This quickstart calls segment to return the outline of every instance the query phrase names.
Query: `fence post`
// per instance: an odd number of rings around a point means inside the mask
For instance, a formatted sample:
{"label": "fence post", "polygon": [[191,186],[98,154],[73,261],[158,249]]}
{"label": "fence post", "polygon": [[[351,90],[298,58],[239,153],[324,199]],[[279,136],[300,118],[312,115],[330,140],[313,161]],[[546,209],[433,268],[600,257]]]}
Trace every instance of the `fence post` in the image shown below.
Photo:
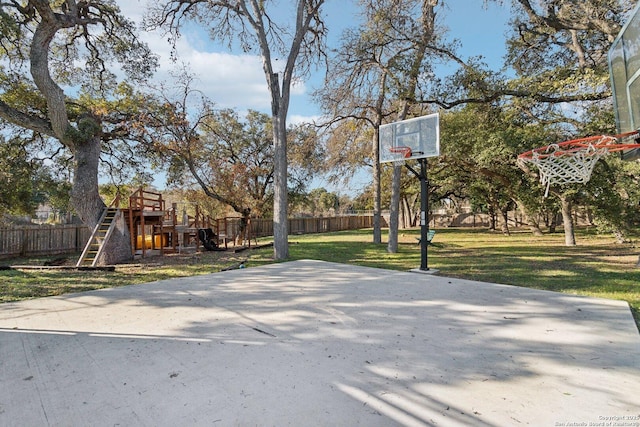
{"label": "fence post", "polygon": [[26,256],[27,250],[27,242],[28,240],[26,234],[27,231],[26,228],[22,228],[22,233],[20,233],[21,237],[21,247],[20,256]]}

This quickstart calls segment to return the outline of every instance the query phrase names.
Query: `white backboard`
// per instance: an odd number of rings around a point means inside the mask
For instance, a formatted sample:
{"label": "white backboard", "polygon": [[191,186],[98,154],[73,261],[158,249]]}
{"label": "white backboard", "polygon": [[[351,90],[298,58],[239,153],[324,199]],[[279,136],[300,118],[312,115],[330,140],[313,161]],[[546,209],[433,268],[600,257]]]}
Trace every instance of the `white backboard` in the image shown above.
{"label": "white backboard", "polygon": [[439,156],[440,151],[439,138],[439,115],[436,113],[428,115],[405,120],[380,126],[379,133],[379,145],[380,163],[391,162],[399,160],[407,160]]}
{"label": "white backboard", "polygon": [[[640,129],[640,3],[638,3],[609,50],[608,59],[613,96],[613,102],[618,133],[625,133]],[[621,157],[626,160],[640,159],[639,149],[624,151]]]}

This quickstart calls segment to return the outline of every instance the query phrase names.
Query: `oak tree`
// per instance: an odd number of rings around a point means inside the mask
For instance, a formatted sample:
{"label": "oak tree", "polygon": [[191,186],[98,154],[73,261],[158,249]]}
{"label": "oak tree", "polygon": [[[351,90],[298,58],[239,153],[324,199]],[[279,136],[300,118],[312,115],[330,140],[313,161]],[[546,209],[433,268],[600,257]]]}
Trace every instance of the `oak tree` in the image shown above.
{"label": "oak tree", "polygon": [[[53,2],[41,0],[3,2],[0,8],[0,59],[3,65],[0,69],[0,117],[14,133],[30,133],[32,138],[40,138],[62,146],[72,154],[74,170],[71,196],[74,209],[85,224],[91,228],[98,222],[105,205],[98,192],[98,177],[101,149],[110,141],[126,138],[126,125],[121,116],[81,101],[77,95],[82,91],[93,99],[110,97],[118,79],[111,68],[116,63],[132,82],[146,79],[155,68],[157,61],[146,45],[139,41],[134,24],[123,16],[114,0],[87,1],[83,0],[66,0]],[[129,240],[124,229],[109,242],[113,247],[103,262],[112,262],[130,255]]]}
{"label": "oak tree", "polygon": [[[170,85],[163,84],[157,90],[156,109],[147,109],[147,139],[168,173],[168,183],[173,186],[187,188],[198,188],[210,198],[231,208],[248,220],[250,215],[267,216],[272,212],[269,203],[273,203],[274,157],[272,121],[269,115],[251,109],[243,116],[231,109],[216,109],[214,104],[199,91],[193,88],[195,77],[186,71],[175,76],[175,81]],[[317,150],[319,146],[312,128],[302,125],[289,127],[287,134],[288,142],[290,191],[299,192],[303,190],[319,165]]]}
{"label": "oak tree", "polygon": [[[330,125],[343,145],[335,144],[332,150],[339,161],[353,163],[372,166],[374,193],[374,243],[381,243],[380,223],[379,219],[381,199],[380,171],[378,147],[378,134],[380,125],[423,113],[416,101],[420,80],[432,72],[431,64],[426,58],[441,57],[449,49],[438,36],[444,31],[435,27],[435,13],[437,2],[430,0],[400,1],[390,0],[361,0],[360,4],[362,22],[357,28],[347,30],[329,68],[324,87],[315,94],[326,112],[332,119]],[[393,252],[397,247],[397,235],[399,192],[399,169],[396,173],[394,199],[392,203],[392,219],[389,248]],[[349,128],[353,130],[350,138],[343,138]],[[371,138],[371,143],[363,144],[365,137]]]}
{"label": "oak tree", "polygon": [[[194,21],[204,26],[213,39],[232,44],[236,41],[244,52],[257,51],[262,59],[262,67],[271,97],[271,113],[274,149],[274,195],[273,199],[274,231],[274,258],[279,259],[288,258],[288,223],[287,212],[288,186],[287,127],[286,123],[290,99],[291,86],[294,79],[305,75],[316,60],[323,58],[326,28],[320,12],[325,0],[295,0],[295,7],[285,8],[273,1],[257,0],[163,0],[151,8],[146,20],[147,29],[164,28],[176,40],[186,21]],[[275,67],[275,60],[284,59],[284,70],[278,71]]]}

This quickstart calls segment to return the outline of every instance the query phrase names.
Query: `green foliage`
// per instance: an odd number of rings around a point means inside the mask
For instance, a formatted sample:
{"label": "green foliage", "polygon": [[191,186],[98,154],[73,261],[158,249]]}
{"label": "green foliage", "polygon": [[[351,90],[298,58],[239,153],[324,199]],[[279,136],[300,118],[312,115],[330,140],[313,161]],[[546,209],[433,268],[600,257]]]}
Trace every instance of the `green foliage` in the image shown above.
{"label": "green foliage", "polygon": [[371,185],[362,192],[354,198],[352,206],[354,210],[358,211],[359,210],[374,210],[374,198],[373,189]]}
{"label": "green foliage", "polygon": [[38,204],[47,203],[53,208],[63,213],[70,212],[69,198],[70,185],[67,181],[55,176],[52,168],[33,158],[32,151],[35,147],[27,141],[17,138],[6,140],[0,137],[0,214],[25,215],[30,216],[34,214]]}
{"label": "green foliage", "polygon": [[[561,0],[552,2],[537,2],[514,1],[513,32],[508,36],[506,65],[516,73],[500,79],[474,58],[448,79],[440,90],[435,92],[434,98],[479,102],[484,106],[468,106],[442,116],[441,133],[444,156],[438,161],[442,166],[433,178],[437,197],[457,196],[469,198],[479,208],[489,211],[516,201],[533,222],[557,208],[557,201],[543,198],[534,167],[524,174],[514,167],[516,156],[524,151],[583,136],[615,133],[615,123],[610,98],[607,50],[633,4],[629,1],[587,0],[579,2]],[[574,203],[590,207],[594,220],[602,231],[613,231],[618,236],[633,223],[635,198],[628,190],[638,178],[638,172],[627,170],[618,162],[608,160],[599,164],[591,184],[557,187],[554,191],[572,199]]]}
{"label": "green foliage", "polygon": [[611,232],[617,235],[620,240],[624,240],[631,230],[640,224],[640,214],[637,209],[640,204],[640,189],[639,185],[640,169],[640,164],[633,162],[624,162],[612,155],[605,159],[600,161],[595,169],[589,182],[585,187],[583,203],[591,208],[595,223],[601,232]]}
{"label": "green foliage", "polygon": [[46,98],[40,93],[31,80],[24,75],[8,69],[4,66],[0,66],[0,98],[11,107],[19,111],[27,111],[39,117],[45,117],[47,111]]}
{"label": "green foliage", "polygon": [[[240,213],[249,208],[254,215],[265,215],[271,211],[274,167],[273,132],[271,116],[251,110],[243,117],[231,109],[213,110],[205,99],[205,104],[198,119],[189,119],[184,111],[179,110],[181,103],[173,101],[161,105],[156,116],[159,120],[158,128],[163,129],[160,136],[154,137],[156,148],[168,173],[168,183],[175,187],[182,186],[190,188],[197,185],[210,197]],[[289,174],[289,190],[295,203],[295,194],[303,194],[305,187],[319,168],[320,160],[315,130],[309,126],[291,126],[288,132]]]}
{"label": "green foliage", "polygon": [[20,143],[15,143],[8,142],[3,139],[0,143],[0,214],[5,213],[20,215],[32,215],[35,210],[35,205],[33,201],[35,183],[32,177],[35,167],[29,160],[24,145]]}
{"label": "green foliage", "polygon": [[73,213],[74,211],[70,198],[71,188],[72,190],[72,184],[65,180],[52,180],[46,187],[47,202],[53,209],[61,214]]}
{"label": "green foliage", "polygon": [[[202,135],[191,146],[190,155],[200,160],[198,166],[199,178],[203,182],[226,202],[239,212],[248,207],[259,216],[266,208],[266,197],[273,183],[273,137],[270,116],[251,110],[243,120],[236,111],[230,110],[223,110],[210,115],[201,127]],[[188,161],[187,152],[181,152],[181,158]]]}
{"label": "green foliage", "polygon": [[579,135],[583,136],[606,135],[614,135],[617,133],[615,123],[615,115],[611,104],[608,100],[603,102],[595,103],[590,104],[585,110],[583,114],[583,120],[579,125]]}
{"label": "green foliage", "polygon": [[311,215],[316,216],[330,215],[338,212],[340,205],[340,198],[336,193],[327,191],[325,188],[316,188],[309,192],[305,199],[307,207]]}
{"label": "green foliage", "polygon": [[501,108],[488,105],[468,105],[467,107],[441,115],[441,135],[442,156],[433,160],[437,162],[431,179],[434,190],[432,201],[443,200],[455,196],[459,198],[467,198],[478,211],[497,213],[510,207],[515,199],[522,176],[515,164],[514,159],[522,144],[518,129],[511,126]]}
{"label": "green foliage", "polygon": [[118,198],[119,200],[119,206],[122,208],[127,208],[129,205],[129,197],[139,186],[136,185],[136,183],[126,184],[121,184],[109,183],[107,184],[103,184],[99,186],[99,192],[102,198],[106,205],[109,205]]}

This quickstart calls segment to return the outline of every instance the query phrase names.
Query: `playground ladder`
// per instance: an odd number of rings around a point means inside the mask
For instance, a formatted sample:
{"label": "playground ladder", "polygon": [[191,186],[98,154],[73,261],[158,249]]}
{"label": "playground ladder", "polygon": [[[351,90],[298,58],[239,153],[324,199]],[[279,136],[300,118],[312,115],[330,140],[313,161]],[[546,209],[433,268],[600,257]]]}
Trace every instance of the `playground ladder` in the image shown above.
{"label": "playground ladder", "polygon": [[117,208],[110,207],[105,209],[98,224],[96,226],[76,265],[77,267],[94,266],[96,265],[98,258],[103,251],[104,245],[110,236],[116,224],[116,217],[119,212]]}

